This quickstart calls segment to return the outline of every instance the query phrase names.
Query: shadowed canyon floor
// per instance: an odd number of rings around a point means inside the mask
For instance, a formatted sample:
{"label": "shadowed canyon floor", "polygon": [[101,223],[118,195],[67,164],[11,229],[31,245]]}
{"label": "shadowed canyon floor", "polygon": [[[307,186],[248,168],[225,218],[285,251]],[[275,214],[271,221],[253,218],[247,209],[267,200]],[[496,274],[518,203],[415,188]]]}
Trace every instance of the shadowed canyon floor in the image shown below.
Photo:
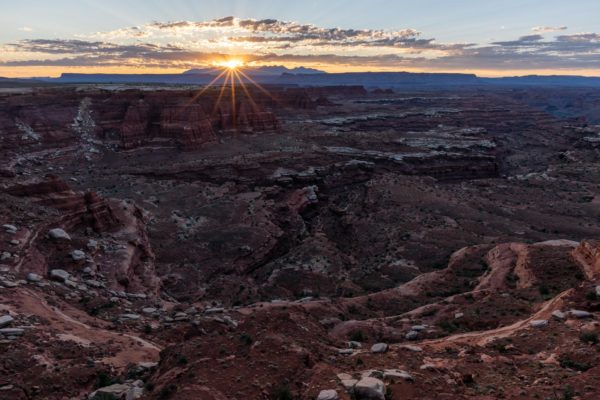
{"label": "shadowed canyon floor", "polygon": [[367,90],[359,86],[310,88],[278,87],[231,89],[84,86],[40,89],[0,94],[0,398],[5,399],[498,399],[596,399],[600,397],[600,124],[599,91],[588,89],[485,89],[409,91]]}

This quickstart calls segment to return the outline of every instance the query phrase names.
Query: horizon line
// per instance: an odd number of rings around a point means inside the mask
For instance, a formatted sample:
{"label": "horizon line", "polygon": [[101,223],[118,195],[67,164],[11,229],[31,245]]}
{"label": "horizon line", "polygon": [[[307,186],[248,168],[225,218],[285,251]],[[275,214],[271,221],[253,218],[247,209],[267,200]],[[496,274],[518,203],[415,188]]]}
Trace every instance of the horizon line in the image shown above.
{"label": "horizon line", "polygon": [[[406,70],[364,70],[342,71],[323,71],[319,73],[303,74],[290,74],[295,75],[337,75],[365,73],[363,74],[390,73],[421,74],[442,75],[464,75],[473,76],[477,78],[492,79],[532,77],[570,77],[593,78],[600,78],[600,71],[591,73],[568,71],[554,71],[534,70],[520,73],[494,74],[484,74],[468,71],[456,71]],[[195,68],[176,71],[161,71],[141,72],[137,71],[117,72],[96,71],[92,72],[86,71],[63,71],[56,74],[42,75],[24,75],[0,74],[0,78],[7,79],[60,79],[64,74],[83,75],[129,75],[133,76],[154,75],[164,75],[173,76],[184,75],[184,73]]]}

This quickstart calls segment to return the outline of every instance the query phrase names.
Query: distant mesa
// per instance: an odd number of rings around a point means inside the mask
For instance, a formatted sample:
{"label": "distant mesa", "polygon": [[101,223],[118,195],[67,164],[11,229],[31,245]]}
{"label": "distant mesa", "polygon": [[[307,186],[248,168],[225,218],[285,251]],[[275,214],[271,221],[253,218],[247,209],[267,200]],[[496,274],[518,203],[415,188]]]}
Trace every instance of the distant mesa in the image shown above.
{"label": "distant mesa", "polygon": [[[300,75],[323,74],[327,73],[321,70],[304,67],[289,68],[280,65],[278,66],[250,66],[243,67],[244,73],[256,76],[280,76],[284,74]],[[208,68],[196,68],[183,72],[184,75],[202,75],[207,74],[211,75],[220,73],[223,68],[213,67]]]}
{"label": "distant mesa", "polygon": [[[532,75],[524,76],[489,78],[479,77],[474,74],[458,73],[421,73],[399,72],[363,72],[329,73],[316,69],[304,67],[288,68],[284,66],[245,66],[239,70],[244,72],[235,79],[247,82],[251,80],[261,84],[308,87],[333,86],[363,86],[370,89],[419,88],[429,88],[433,89],[445,87],[455,88],[470,87],[600,87],[600,77],[570,76],[566,75],[546,76]],[[0,88],[47,85],[52,84],[130,84],[185,85],[227,84],[228,78],[220,75],[224,67],[212,66],[204,68],[194,68],[178,74],[106,74],[64,73],[58,78],[45,77],[32,79],[0,78]]]}

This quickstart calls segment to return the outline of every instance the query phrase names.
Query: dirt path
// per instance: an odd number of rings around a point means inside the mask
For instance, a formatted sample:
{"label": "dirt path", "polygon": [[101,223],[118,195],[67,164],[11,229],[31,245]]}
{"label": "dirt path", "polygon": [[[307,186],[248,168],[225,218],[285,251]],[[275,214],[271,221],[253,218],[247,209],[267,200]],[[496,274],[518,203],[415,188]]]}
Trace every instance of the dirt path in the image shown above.
{"label": "dirt path", "polygon": [[458,334],[438,339],[422,341],[418,344],[422,346],[443,347],[452,343],[460,343],[472,345],[483,346],[495,340],[513,335],[517,331],[528,328],[532,320],[546,319],[550,319],[552,312],[561,307],[563,303],[563,299],[573,292],[573,289],[568,289],[545,303],[535,314],[526,319],[518,321],[513,324],[490,330]]}
{"label": "dirt path", "polygon": [[24,288],[19,288],[12,291],[10,298],[2,299],[2,303],[15,305],[10,307],[16,312],[22,314],[36,314],[50,323],[43,328],[49,331],[55,331],[60,335],[57,340],[69,340],[77,342],[83,345],[87,343],[98,344],[104,344],[118,350],[113,356],[101,360],[117,368],[122,368],[131,363],[137,363],[145,361],[157,361],[162,347],[129,333],[121,333],[106,329],[108,322],[94,318],[66,303],[61,302],[61,309],[51,305],[36,291]]}

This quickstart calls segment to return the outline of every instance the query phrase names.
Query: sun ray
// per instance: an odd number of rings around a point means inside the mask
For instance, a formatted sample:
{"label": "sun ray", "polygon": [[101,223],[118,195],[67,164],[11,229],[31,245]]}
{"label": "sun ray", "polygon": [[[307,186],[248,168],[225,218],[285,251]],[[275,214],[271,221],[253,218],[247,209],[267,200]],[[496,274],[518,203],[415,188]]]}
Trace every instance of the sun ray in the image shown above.
{"label": "sun ray", "polygon": [[223,71],[207,84],[206,84],[204,88],[193,96],[190,100],[187,105],[188,106],[194,101],[202,95],[208,90],[210,89],[212,85],[216,83],[227,71],[228,70],[223,70]]}
{"label": "sun ray", "polygon": [[255,86],[264,93],[276,103],[279,103],[279,99],[275,98],[271,93],[264,88],[249,76],[241,70],[237,70],[238,72],[252,84]]}
{"label": "sun ray", "polygon": [[236,104],[235,83],[234,74],[235,70],[230,68],[229,72],[231,77],[231,96],[232,118],[232,123],[233,129],[237,129],[236,108]]}
{"label": "sun ray", "polygon": [[230,109],[231,125],[232,129],[237,130],[238,126],[237,116],[238,110],[238,106],[237,102],[239,95],[236,91],[236,83],[239,83],[252,108],[253,112],[258,112],[260,109],[247,86],[248,83],[256,87],[276,103],[280,101],[242,70],[243,62],[235,59],[231,59],[213,64],[224,69],[191,98],[185,105],[180,112],[184,112],[193,103],[205,93],[214,86],[219,86],[219,80],[224,80],[220,85],[219,93],[210,116],[211,121],[218,110],[226,90],[230,89]]}
{"label": "sun ray", "polygon": [[210,116],[211,119],[211,121],[214,116],[223,97],[227,84],[228,76],[226,76],[225,80],[221,86],[220,92],[218,97],[216,101]]}
{"label": "sun ray", "polygon": [[238,71],[233,71],[234,73],[237,77],[242,88],[252,107],[254,113],[255,112],[256,113],[260,110],[258,106],[250,93],[247,88],[245,84],[238,74]]}
{"label": "sun ray", "polygon": [[190,107],[194,102],[196,100],[200,97],[214,85],[227,71],[228,70],[223,70],[222,72],[213,79],[207,84],[206,84],[204,88],[198,92],[194,94],[190,100],[186,102],[186,103],[183,107],[179,112],[178,115],[180,115],[186,111],[186,109]]}

